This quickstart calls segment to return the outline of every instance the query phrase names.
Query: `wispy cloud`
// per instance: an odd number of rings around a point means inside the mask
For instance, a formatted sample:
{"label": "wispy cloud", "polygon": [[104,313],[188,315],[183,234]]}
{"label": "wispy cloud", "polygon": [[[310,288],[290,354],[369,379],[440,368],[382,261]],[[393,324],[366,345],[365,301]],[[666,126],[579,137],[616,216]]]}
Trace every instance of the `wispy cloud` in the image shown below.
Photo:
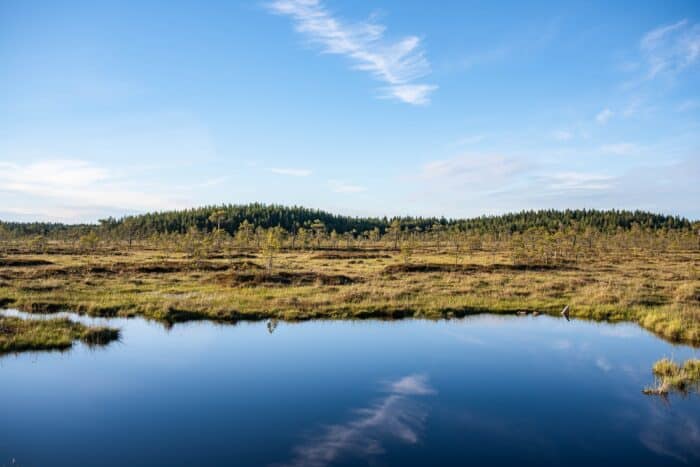
{"label": "wispy cloud", "polygon": [[696,63],[700,57],[700,24],[691,24],[686,18],[675,23],[658,27],[644,35],[640,42],[640,49],[647,64],[646,77],[651,79],[662,73],[676,73]]}
{"label": "wispy cloud", "polygon": [[605,124],[611,119],[614,114],[609,108],[605,108],[596,115],[595,118],[596,122],[600,124]]}
{"label": "wispy cloud", "polygon": [[329,184],[333,192],[340,193],[354,193],[367,191],[367,188],[364,186],[348,183],[344,181],[340,180],[329,180]]}
{"label": "wispy cloud", "polygon": [[291,17],[294,21],[296,30],[306,36],[311,42],[321,46],[323,52],[348,57],[354,64],[354,68],[368,72],[376,79],[386,83],[386,87],[381,90],[381,97],[387,97],[411,104],[420,105],[429,103],[429,96],[438,86],[414,82],[430,73],[430,66],[421,45],[421,39],[416,36],[405,37],[394,43],[387,42],[384,38],[385,26],[377,23],[373,19],[355,23],[346,23],[335,17],[321,0],[275,0],[267,6],[274,13]]}
{"label": "wispy cloud", "polygon": [[435,390],[428,384],[428,379],[426,375],[410,375],[393,382],[390,385],[390,391],[397,394],[408,395],[425,395],[434,394]]}
{"label": "wispy cloud", "polygon": [[269,168],[268,170],[273,173],[277,174],[298,177],[306,177],[311,175],[312,171],[307,169],[291,168]]}
{"label": "wispy cloud", "polygon": [[608,154],[621,155],[629,155],[634,154],[639,152],[641,148],[637,144],[625,142],[609,144],[604,145],[600,147],[601,152]]}

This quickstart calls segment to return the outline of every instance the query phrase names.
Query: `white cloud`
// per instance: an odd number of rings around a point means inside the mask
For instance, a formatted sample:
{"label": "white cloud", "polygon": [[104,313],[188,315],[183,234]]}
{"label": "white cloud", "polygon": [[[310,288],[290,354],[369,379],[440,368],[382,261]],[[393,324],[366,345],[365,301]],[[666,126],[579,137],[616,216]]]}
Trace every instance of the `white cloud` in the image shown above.
{"label": "white cloud", "polygon": [[601,152],[609,154],[622,155],[628,155],[640,152],[639,146],[633,143],[622,142],[622,143],[607,144],[600,147]]}
{"label": "white cloud", "polygon": [[332,190],[337,193],[354,193],[367,191],[366,187],[359,185],[351,184],[344,181],[338,180],[329,180],[329,184]]}
{"label": "white cloud", "polygon": [[404,85],[396,85],[384,88],[383,98],[397,99],[407,103],[418,105],[424,105],[429,103],[429,94],[438,88],[434,85],[416,84],[406,84]]}
{"label": "white cloud", "polygon": [[24,187],[43,187],[67,186],[77,188],[86,186],[96,182],[102,181],[108,178],[108,174],[105,169],[92,166],[87,162],[78,160],[46,160],[29,164],[24,166],[6,162],[0,162],[0,182],[5,189],[20,189]]}
{"label": "white cloud", "polygon": [[2,207],[3,212],[27,215],[39,215],[44,217],[69,221],[76,220],[87,213],[103,212],[107,210],[118,210],[122,212],[130,210],[155,210],[184,207],[188,204],[171,196],[168,192],[129,185],[117,174],[107,169],[82,160],[62,159],[51,159],[24,164],[0,162],[0,192],[5,192],[8,197],[16,198],[23,206],[14,206],[8,201]]}
{"label": "white cloud", "polygon": [[[564,209],[574,207],[602,209],[639,209],[685,215],[691,218],[700,218],[700,212],[695,201],[700,194],[697,182],[700,160],[696,150],[691,153],[668,153],[674,160],[638,160],[634,156],[595,163],[579,157],[562,157],[562,155],[584,157],[590,155],[590,148],[572,152],[559,150],[548,153],[538,153],[539,159],[527,159],[522,155],[487,156],[479,155],[464,156],[433,162],[416,168],[418,175],[411,179],[407,178],[405,199],[410,211],[426,215],[473,216],[511,212],[523,209]],[[648,155],[650,149],[640,146],[641,155]]]}
{"label": "white cloud", "polygon": [[640,43],[640,48],[647,64],[646,78],[651,79],[662,73],[676,73],[696,63],[700,55],[700,24],[690,24],[686,18],[673,24],[661,26],[645,34]]}
{"label": "white cloud", "polygon": [[422,48],[420,37],[408,36],[394,43],[387,43],[384,39],[385,26],[371,20],[350,24],[343,23],[331,13],[321,0],[276,0],[269,4],[269,9],[277,14],[290,16],[294,20],[296,30],[309,38],[312,42],[321,46],[324,52],[345,56],[351,59],[356,69],[368,72],[376,79],[389,85],[383,90],[382,97],[390,97],[410,104],[419,105],[428,103],[430,95],[438,86],[426,84],[416,84],[412,82],[430,73],[430,66]]}
{"label": "white cloud", "polygon": [[289,168],[270,168],[269,171],[276,174],[292,176],[299,177],[306,177],[312,174],[312,171],[307,169]]}
{"label": "white cloud", "polygon": [[595,120],[601,125],[607,123],[614,114],[609,108],[605,108],[595,116]]}

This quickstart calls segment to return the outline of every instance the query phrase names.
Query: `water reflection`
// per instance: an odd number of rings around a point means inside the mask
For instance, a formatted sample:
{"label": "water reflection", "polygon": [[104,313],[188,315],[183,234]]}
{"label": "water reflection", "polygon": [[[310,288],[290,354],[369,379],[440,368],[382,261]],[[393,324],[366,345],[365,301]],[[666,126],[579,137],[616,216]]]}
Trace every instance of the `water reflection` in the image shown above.
{"label": "water reflection", "polygon": [[[681,464],[700,465],[700,398],[671,395],[668,402],[642,395],[640,390],[652,381],[651,364],[663,355],[686,360],[698,351],[662,341],[635,325],[614,325],[549,317],[484,315],[446,321],[313,321],[277,327],[277,321],[222,325],[201,321],[178,324],[166,332],[160,323],[140,319],[100,318],[63,314],[79,322],[122,328],[123,342],[96,350],[78,343],[67,353],[20,354],[0,359],[0,393],[0,419],[6,430],[0,429],[0,465],[14,457],[22,465],[226,465],[257,466],[264,465],[317,466],[358,464],[414,466],[431,465],[439,455],[440,466],[483,465],[617,465],[662,466]],[[7,310],[8,315],[44,319]]]}
{"label": "water reflection", "polygon": [[656,404],[651,405],[642,430],[640,434],[640,440],[645,447],[654,453],[671,458],[684,463],[695,464],[700,461],[700,426],[697,420],[687,414],[680,408],[672,408],[669,403],[659,399]]}
{"label": "water reflection", "polygon": [[606,372],[610,372],[613,368],[612,364],[609,362],[607,358],[600,356],[596,358],[595,363],[598,368],[602,371],[608,373]]}
{"label": "water reflection", "polygon": [[385,452],[383,442],[396,440],[409,444],[417,443],[427,415],[427,409],[415,400],[417,396],[435,394],[435,390],[429,385],[427,376],[413,374],[387,384],[388,395],[368,407],[356,410],[356,417],[345,423],[328,426],[319,434],[312,437],[293,449],[294,454],[291,461],[281,465],[303,467],[323,467],[342,458],[366,458],[376,456]]}

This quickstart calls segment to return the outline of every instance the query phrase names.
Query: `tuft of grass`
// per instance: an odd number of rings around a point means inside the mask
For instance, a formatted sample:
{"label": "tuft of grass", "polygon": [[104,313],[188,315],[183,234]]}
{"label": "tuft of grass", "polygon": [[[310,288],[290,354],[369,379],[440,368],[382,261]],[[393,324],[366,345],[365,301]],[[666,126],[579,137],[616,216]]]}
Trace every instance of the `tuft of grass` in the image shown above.
{"label": "tuft of grass", "polygon": [[652,370],[654,375],[661,378],[673,376],[679,374],[681,369],[679,365],[671,360],[667,358],[663,358],[654,364]]}
{"label": "tuft of grass", "polygon": [[109,344],[110,342],[118,340],[120,336],[120,330],[107,327],[86,327],[83,331],[80,336],[81,341],[90,346],[103,346]]}
{"label": "tuft of grass", "polygon": [[686,394],[693,392],[700,393],[700,359],[689,359],[681,365],[667,358],[665,358],[656,362],[653,366],[652,371],[656,379],[655,385],[644,389],[643,394],[667,396],[671,391]]}
{"label": "tuft of grass", "polygon": [[99,327],[100,328],[89,327],[66,318],[48,319],[24,319],[13,317],[0,317],[0,355],[15,352],[43,350],[64,350],[70,348],[77,339],[91,345],[105,345],[119,337],[119,331],[115,329]]}

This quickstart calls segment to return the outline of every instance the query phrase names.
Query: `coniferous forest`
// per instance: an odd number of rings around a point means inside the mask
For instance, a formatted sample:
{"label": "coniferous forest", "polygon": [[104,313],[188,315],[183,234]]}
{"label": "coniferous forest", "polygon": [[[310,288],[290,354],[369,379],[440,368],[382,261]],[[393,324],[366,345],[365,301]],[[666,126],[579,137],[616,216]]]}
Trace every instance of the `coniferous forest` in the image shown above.
{"label": "coniferous forest", "polygon": [[552,232],[573,226],[584,229],[591,228],[599,232],[612,233],[619,229],[628,230],[635,226],[644,229],[687,230],[691,228],[691,222],[686,218],[643,211],[611,210],[534,210],[500,215],[486,216],[464,219],[400,216],[389,218],[353,217],[334,214],[325,211],[295,206],[291,207],[255,203],[244,205],[233,205],[207,206],[184,210],[158,212],[123,217],[118,219],[110,218],[100,220],[98,225],[85,224],[75,225],[36,222],[30,223],[0,222],[0,231],[14,236],[41,235],[56,238],[86,233],[94,229],[119,234],[146,236],[154,234],[186,233],[193,228],[205,232],[220,228],[233,236],[244,221],[253,226],[262,228],[279,227],[291,233],[301,228],[309,228],[316,222],[321,222],[329,232],[361,234],[377,228],[383,235],[393,223],[398,222],[404,228],[426,231],[436,225],[481,233],[521,233],[534,228],[541,228]]}

